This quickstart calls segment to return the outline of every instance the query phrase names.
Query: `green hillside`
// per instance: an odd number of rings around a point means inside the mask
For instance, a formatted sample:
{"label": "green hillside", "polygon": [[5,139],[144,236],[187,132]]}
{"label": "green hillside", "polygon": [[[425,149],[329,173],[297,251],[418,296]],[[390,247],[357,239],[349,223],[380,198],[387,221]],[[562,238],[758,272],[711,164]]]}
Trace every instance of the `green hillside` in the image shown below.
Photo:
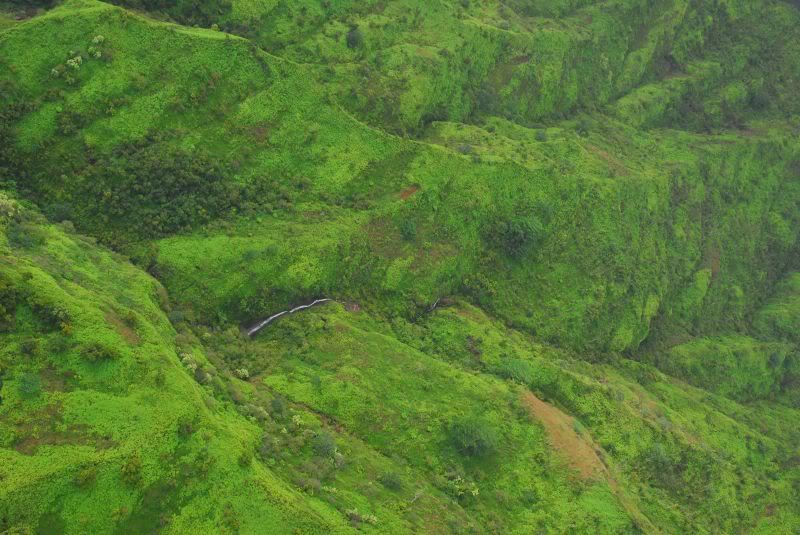
{"label": "green hillside", "polygon": [[[800,8],[780,0],[665,0],[253,1],[68,0],[0,3],[0,533],[341,533],[796,533],[800,525],[800,308]],[[251,337],[246,330],[260,320],[321,298],[331,301],[278,318]]]}

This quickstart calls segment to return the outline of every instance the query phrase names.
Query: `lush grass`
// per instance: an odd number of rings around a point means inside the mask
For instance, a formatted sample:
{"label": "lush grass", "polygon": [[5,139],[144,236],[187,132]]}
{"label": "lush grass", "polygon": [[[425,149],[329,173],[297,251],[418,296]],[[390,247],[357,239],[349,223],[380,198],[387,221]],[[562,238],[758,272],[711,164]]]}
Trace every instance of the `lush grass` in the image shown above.
{"label": "lush grass", "polygon": [[[3,196],[1,271],[7,320],[3,328],[0,361],[3,383],[0,410],[1,499],[4,528],[75,532],[148,531],[163,525],[175,531],[212,530],[235,523],[247,530],[274,528],[324,532],[344,527],[344,521],[328,507],[303,498],[263,466],[241,467],[237,460],[242,451],[251,449],[260,436],[256,425],[215,403],[212,394],[196,383],[176,354],[176,334],[163,311],[165,292],[156,281],[88,239],[43,223],[40,217]],[[12,226],[24,223],[38,241],[26,244],[8,243]]]}
{"label": "lush grass", "polygon": [[[175,24],[94,0],[71,0],[23,21],[0,15],[0,527],[47,532],[172,531],[579,533],[739,532],[790,533],[800,522],[797,451],[800,367],[798,288],[800,174],[797,109],[800,14],[785,2],[731,0],[723,2],[558,1],[370,2],[119,2]],[[254,340],[243,336],[238,326],[322,296],[336,301],[276,321]]]}

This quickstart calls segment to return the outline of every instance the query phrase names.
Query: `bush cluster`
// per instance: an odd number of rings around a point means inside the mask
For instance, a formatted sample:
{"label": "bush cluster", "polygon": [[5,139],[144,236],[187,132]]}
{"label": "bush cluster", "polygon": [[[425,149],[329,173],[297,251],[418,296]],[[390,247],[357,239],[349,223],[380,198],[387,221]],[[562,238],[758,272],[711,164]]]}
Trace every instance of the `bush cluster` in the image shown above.
{"label": "bush cluster", "polygon": [[208,221],[234,209],[242,200],[242,189],[228,180],[225,167],[202,151],[192,152],[172,147],[162,142],[144,142],[119,147],[111,156],[100,159],[86,169],[80,181],[82,185],[77,194],[95,202],[84,203],[91,226],[107,229],[110,234],[149,238],[185,230]]}
{"label": "bush cluster", "polygon": [[111,347],[98,343],[91,343],[83,348],[81,351],[82,356],[90,362],[98,362],[114,360],[119,357],[117,350]]}
{"label": "bush cluster", "polygon": [[484,234],[487,243],[495,245],[501,249],[508,257],[519,258],[531,248],[541,243],[545,236],[545,225],[537,215],[530,214],[523,216],[515,216],[507,218],[497,219],[488,225]]}
{"label": "bush cluster", "polygon": [[488,456],[494,454],[497,450],[499,443],[499,438],[496,430],[492,425],[482,418],[473,416],[457,420],[452,423],[449,430],[451,442],[458,452],[465,456],[480,457]]}

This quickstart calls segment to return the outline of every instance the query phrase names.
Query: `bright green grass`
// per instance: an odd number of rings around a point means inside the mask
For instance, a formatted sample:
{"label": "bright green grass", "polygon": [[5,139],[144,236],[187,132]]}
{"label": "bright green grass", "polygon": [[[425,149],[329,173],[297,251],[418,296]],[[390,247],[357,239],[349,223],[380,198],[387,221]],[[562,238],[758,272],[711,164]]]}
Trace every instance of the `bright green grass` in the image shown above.
{"label": "bright green grass", "polygon": [[[330,86],[312,87],[306,82],[324,70],[280,60],[249,48],[246,41],[208,30],[185,31],[175,26],[150,22],[104,4],[62,6],[7,33],[1,45],[12,59],[17,57],[15,81],[23,92],[42,94],[46,86],[64,84],[46,74],[60,61],[58,50],[80,49],[102,34],[113,59],[89,59],[79,68],[77,85],[65,87],[64,101],[47,102],[17,125],[18,143],[51,143],[61,149],[29,154],[39,169],[70,167],[78,141],[102,151],[153,130],[178,129],[175,141],[187,149],[202,148],[234,168],[232,180],[263,185],[285,192],[286,206],[275,206],[291,224],[279,233],[284,243],[297,224],[309,238],[292,246],[281,261],[268,255],[254,264],[247,260],[273,230],[271,220],[232,226],[240,256],[226,252],[223,238],[195,247],[198,237],[169,238],[159,260],[169,272],[171,291],[206,318],[227,317],[244,320],[279,309],[287,301],[323,292],[379,294],[391,311],[426,306],[444,295],[466,291],[498,315],[547,339],[570,346],[625,350],[635,348],[648,335],[650,322],[659,311],[686,323],[703,316],[713,322],[723,307],[733,307],[729,317],[744,319],[777,274],[796,237],[791,210],[798,193],[795,184],[781,180],[796,150],[781,133],[760,133],[753,141],[732,135],[719,139],[668,132],[639,133],[601,116],[584,117],[589,136],[576,136],[577,122],[560,123],[541,141],[534,130],[493,118],[484,129],[435,122],[425,137],[452,150],[447,151],[380,133],[356,121],[324,95]],[[516,261],[509,261],[486,231],[494,224],[533,213],[544,225],[544,238]],[[699,271],[718,261],[722,272],[706,301],[682,311],[673,303],[686,303],[679,290]],[[78,114],[86,125],[67,139],[51,130],[56,109]],[[42,177],[37,190],[54,201],[70,193],[73,184],[68,174],[54,185],[49,174]],[[309,218],[309,212],[327,212],[331,203],[351,210],[338,225]],[[312,236],[330,236],[340,250],[321,259]],[[755,244],[779,226],[781,239],[766,256]],[[224,267],[200,274],[200,286],[192,284],[197,268],[219,255]],[[283,297],[251,306],[271,280]],[[399,230],[410,221],[417,227],[416,236],[404,239]],[[400,193],[413,185],[421,190],[402,202]],[[707,197],[707,189],[727,188],[724,197]],[[110,98],[122,98],[112,111],[101,112]],[[217,296],[203,306],[197,292]],[[55,20],[63,20],[55,37],[49,29]],[[772,164],[765,170],[760,163],[767,153]],[[714,215],[704,220],[700,206]]]}
{"label": "bright green grass", "polygon": [[[330,508],[302,498],[262,465],[240,468],[236,457],[259,437],[256,426],[212,401],[210,394],[198,385],[181,365],[175,349],[175,334],[159,304],[160,284],[85,238],[37,222],[36,216],[24,210],[22,218],[32,219],[31,228],[45,243],[26,248],[9,247],[5,239],[9,221],[4,217],[0,276],[19,292],[14,329],[1,333],[0,367],[4,376],[0,410],[0,504],[5,528],[74,532],[155,529],[163,519],[171,531],[214,530],[235,520],[245,530],[294,529],[324,533],[343,528],[344,523]],[[48,310],[57,305],[70,317],[60,331],[42,323],[41,314],[31,310],[29,303]],[[88,348],[99,345],[115,355],[109,360],[87,361]],[[122,468],[135,460],[140,467],[130,484],[121,480]],[[180,434],[180,421],[192,422],[192,431]],[[81,473],[88,474],[83,483],[76,482]],[[35,343],[35,350],[24,349],[26,343]],[[3,197],[4,206],[16,206]]]}
{"label": "bright green grass", "polygon": [[[30,20],[0,28],[0,90],[4,96],[0,180],[47,213],[61,203],[77,205],[75,227],[119,246],[160,282],[65,224],[55,226],[2,193],[0,283],[0,457],[0,529],[82,532],[146,532],[165,522],[167,532],[384,532],[729,532],[790,533],[800,522],[795,421],[798,417],[797,276],[800,186],[797,122],[798,14],[783,2],[733,0],[719,3],[563,2],[242,2],[220,12],[218,23],[243,36],[161,22],[97,1],[72,0]],[[264,192],[207,224],[194,224],[166,236],[136,235],[115,243],[101,221],[82,218],[80,208],[104,206],[104,196],[81,196],[88,169],[153,136],[190,154],[201,150],[225,167],[224,180]],[[527,389],[562,412],[605,465],[598,478],[581,480],[542,426],[519,401]],[[477,459],[458,452],[450,436],[455,423],[478,415],[498,439],[494,453]],[[252,341],[237,326],[324,295],[339,301],[277,321]],[[346,45],[351,25],[358,25],[363,43]],[[80,54],[78,69],[65,64]]]}

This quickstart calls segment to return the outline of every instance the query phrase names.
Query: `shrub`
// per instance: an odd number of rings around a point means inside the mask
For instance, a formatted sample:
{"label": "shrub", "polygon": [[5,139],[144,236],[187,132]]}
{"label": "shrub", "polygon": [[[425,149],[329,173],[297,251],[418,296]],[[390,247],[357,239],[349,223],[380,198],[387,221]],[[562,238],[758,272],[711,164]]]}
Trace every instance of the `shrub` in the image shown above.
{"label": "shrub", "polygon": [[48,345],[48,352],[53,355],[57,355],[65,353],[69,350],[71,345],[68,337],[61,333],[49,338]]}
{"label": "shrub", "polygon": [[177,429],[179,436],[186,438],[194,434],[196,427],[196,417],[187,415],[182,415],[178,420]]}
{"label": "shrub", "polygon": [[591,127],[591,122],[585,118],[581,118],[578,122],[576,126],[576,132],[580,135],[584,137],[588,135]]}
{"label": "shrub", "polygon": [[450,438],[453,445],[460,454],[475,457],[482,457],[490,455],[496,452],[499,441],[497,433],[495,429],[490,423],[479,417],[468,417],[456,421],[451,424],[450,431]]}
{"label": "shrub", "polygon": [[39,339],[35,338],[28,338],[23,340],[21,344],[21,350],[23,354],[30,356],[35,356],[39,354],[41,347]]}
{"label": "shrub", "polygon": [[177,325],[185,321],[185,316],[183,312],[178,310],[174,310],[168,313],[168,319],[173,325]]}
{"label": "shrub", "polygon": [[287,406],[285,401],[282,397],[278,396],[271,400],[270,405],[271,413],[274,417],[281,418],[286,414],[287,410]]}
{"label": "shrub", "polygon": [[381,484],[386,488],[393,491],[398,491],[402,489],[403,485],[402,481],[399,475],[393,472],[388,472],[381,475],[378,479]]}
{"label": "shrub", "polygon": [[24,249],[31,249],[43,245],[45,241],[44,233],[40,228],[26,223],[13,222],[8,225],[6,233],[9,243],[13,247]]}
{"label": "shrub", "polygon": [[121,476],[124,482],[132,486],[138,484],[141,479],[141,471],[142,465],[141,460],[138,454],[134,454],[121,466]]}
{"label": "shrub", "polygon": [[73,211],[71,204],[66,202],[56,202],[46,207],[46,213],[50,220],[59,223],[67,220],[71,220]]}
{"label": "shrub", "polygon": [[119,357],[117,350],[103,344],[95,342],[84,347],[81,351],[81,355],[90,362],[97,362],[113,360]]}
{"label": "shrub", "polygon": [[94,467],[88,467],[83,469],[82,469],[75,475],[74,482],[78,487],[85,488],[91,485],[95,481],[97,473],[97,469]]}
{"label": "shrub", "polygon": [[249,450],[245,450],[238,456],[238,463],[241,467],[245,468],[249,466],[252,462],[253,456],[252,452]]}
{"label": "shrub", "polygon": [[443,490],[448,494],[455,498],[460,500],[477,497],[479,494],[479,488],[474,482],[468,479],[462,474],[453,471],[446,474],[443,479]]}
{"label": "shrub", "polygon": [[535,367],[529,362],[521,359],[509,358],[502,361],[495,371],[496,374],[506,379],[509,379],[527,385],[533,384],[535,379]]}
{"label": "shrub", "polygon": [[504,253],[513,258],[518,258],[531,247],[538,245],[543,239],[545,235],[545,227],[541,220],[534,215],[516,216],[506,219],[497,220],[490,224],[485,233],[485,237],[489,243],[499,246]]}
{"label": "shrub", "polygon": [[353,49],[360,48],[363,44],[363,35],[358,26],[353,26],[348,32],[346,36],[346,43],[349,48]]}
{"label": "shrub", "polygon": [[371,514],[361,514],[356,508],[345,510],[345,513],[348,518],[353,524],[366,523],[373,525],[378,525],[378,520],[376,516]]}
{"label": "shrub", "polygon": [[25,373],[20,376],[18,387],[19,394],[24,398],[31,398],[38,397],[42,390],[39,376],[34,373]]}
{"label": "shrub", "polygon": [[7,279],[0,277],[0,332],[11,327],[14,322],[14,318],[19,298],[19,294],[12,282]]}
{"label": "shrub", "polygon": [[312,441],[312,448],[316,454],[322,457],[331,457],[336,453],[337,449],[335,440],[331,434],[325,431],[322,431],[316,435]]}
{"label": "shrub", "polygon": [[70,325],[72,320],[70,313],[65,307],[61,305],[43,302],[34,298],[35,299],[29,299],[29,303],[37,317],[50,329],[60,329],[64,334],[68,334],[71,329]]}
{"label": "shrub", "polygon": [[216,159],[201,151],[192,152],[168,146],[165,142],[150,140],[120,147],[111,155],[100,159],[84,171],[83,179],[74,194],[86,198],[85,211],[80,220],[100,231],[105,239],[112,240],[141,236],[151,238],[179,231],[201,224],[230,211],[245,200],[241,186],[228,179],[227,169]]}
{"label": "shrub", "polygon": [[405,219],[400,223],[399,228],[402,238],[407,241],[412,241],[416,238],[417,232],[416,222],[410,219]]}

